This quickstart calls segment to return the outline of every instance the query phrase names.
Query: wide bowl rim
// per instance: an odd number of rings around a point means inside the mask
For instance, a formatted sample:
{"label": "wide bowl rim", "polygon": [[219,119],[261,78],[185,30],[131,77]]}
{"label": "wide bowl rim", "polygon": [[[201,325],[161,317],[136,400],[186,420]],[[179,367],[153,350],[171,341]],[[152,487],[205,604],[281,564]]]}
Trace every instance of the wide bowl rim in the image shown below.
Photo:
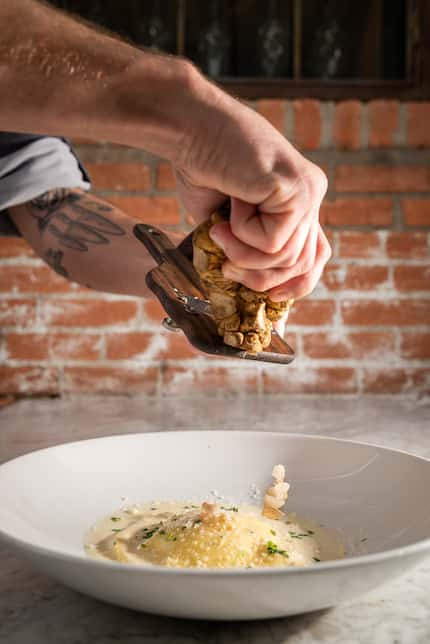
{"label": "wide bowl rim", "polygon": [[[153,564],[148,565],[119,562],[95,558],[86,553],[82,543],[82,554],[68,553],[56,548],[42,546],[10,534],[0,526],[0,540],[27,553],[32,551],[51,559],[61,560],[70,563],[83,563],[90,568],[126,572],[130,574],[181,576],[240,577],[244,575],[255,577],[288,575],[293,576],[320,573],[326,571],[333,571],[370,565],[401,557],[418,555],[430,549],[430,536],[408,545],[389,549],[381,552],[355,555],[336,560],[321,562],[314,566],[293,567],[229,568],[169,568]],[[144,438],[150,436],[164,437],[168,435],[194,434],[202,437],[206,435],[257,435],[284,439],[295,438],[326,441],[350,444],[361,447],[368,447],[429,463],[430,459],[401,449],[388,447],[375,443],[315,434],[305,434],[298,432],[267,432],[259,430],[207,430],[169,430],[109,435],[61,443],[29,452],[6,461],[0,464],[0,472],[5,467],[32,456],[57,449],[98,441],[107,441],[135,437]]]}

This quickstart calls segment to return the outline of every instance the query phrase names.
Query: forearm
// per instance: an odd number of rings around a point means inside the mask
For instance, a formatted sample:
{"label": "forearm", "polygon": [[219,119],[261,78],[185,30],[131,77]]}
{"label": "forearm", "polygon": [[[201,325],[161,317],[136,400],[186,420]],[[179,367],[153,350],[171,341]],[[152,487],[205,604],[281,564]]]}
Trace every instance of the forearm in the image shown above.
{"label": "forearm", "polygon": [[155,265],[145,248],[134,236],[133,227],[137,222],[113,206],[91,195],[78,190],[66,191],[57,190],[46,194],[30,202],[10,209],[9,213],[19,231],[38,254],[60,275],[78,283],[96,290],[139,296],[148,295],[148,290],[145,283],[145,274]]}
{"label": "forearm", "polygon": [[3,0],[0,4],[0,23],[2,27],[2,41],[0,45],[0,91],[2,98],[0,129],[12,131],[29,131],[42,134],[90,137],[143,148],[175,162],[186,146],[189,136],[190,114],[200,102],[199,94],[203,86],[209,85],[190,64],[178,58],[157,55],[136,48],[122,41],[91,28],[50,7],[33,0]]}

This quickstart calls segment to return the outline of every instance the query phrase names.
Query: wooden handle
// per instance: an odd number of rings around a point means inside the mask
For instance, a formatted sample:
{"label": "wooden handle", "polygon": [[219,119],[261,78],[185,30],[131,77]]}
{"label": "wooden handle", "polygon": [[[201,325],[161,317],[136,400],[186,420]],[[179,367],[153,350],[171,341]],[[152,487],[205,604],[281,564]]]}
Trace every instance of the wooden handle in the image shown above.
{"label": "wooden handle", "polygon": [[253,354],[227,346],[219,335],[214,319],[201,308],[192,311],[187,303],[194,297],[202,304],[201,300],[205,300],[199,277],[192,263],[192,235],[188,236],[177,248],[162,231],[145,224],[137,224],[132,231],[159,265],[146,275],[146,283],[155,294],[169,316],[184,333],[191,344],[201,351],[218,356],[242,358],[284,364],[288,364],[294,360],[294,352],[277,333],[273,333],[271,346],[264,352]]}

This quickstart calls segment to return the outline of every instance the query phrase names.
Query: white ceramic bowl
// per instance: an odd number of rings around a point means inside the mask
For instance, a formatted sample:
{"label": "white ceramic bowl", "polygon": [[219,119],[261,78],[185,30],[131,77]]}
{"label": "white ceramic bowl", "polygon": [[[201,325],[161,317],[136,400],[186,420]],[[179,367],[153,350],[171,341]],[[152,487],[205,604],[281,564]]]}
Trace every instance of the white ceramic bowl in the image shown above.
{"label": "white ceramic bowl", "polygon": [[[430,461],[400,452],[364,444],[319,437],[268,433],[209,431],[203,432],[171,432],[108,437],[63,445],[35,452],[0,466],[0,536],[48,575],[80,591],[113,603],[158,614],[192,618],[225,619],[247,619],[283,616],[324,608],[354,597],[402,573],[430,553]],[[269,483],[272,465],[284,462],[291,487],[288,508],[342,530],[355,554],[345,559],[297,569],[217,570],[191,570],[133,566],[89,558],[83,550],[84,533],[98,519],[124,504],[123,496],[131,503],[162,499],[200,499],[213,490],[230,502],[249,501],[250,485],[263,489]]]}

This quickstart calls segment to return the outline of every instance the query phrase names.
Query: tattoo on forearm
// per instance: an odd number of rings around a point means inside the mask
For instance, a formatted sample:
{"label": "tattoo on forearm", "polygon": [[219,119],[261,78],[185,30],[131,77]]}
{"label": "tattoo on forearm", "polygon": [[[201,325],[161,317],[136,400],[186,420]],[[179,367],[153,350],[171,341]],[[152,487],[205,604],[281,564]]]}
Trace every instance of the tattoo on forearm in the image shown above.
{"label": "tattoo on forearm", "polygon": [[37,209],[41,211],[46,211],[50,212],[56,209],[59,205],[63,203],[69,192],[67,189],[53,189],[35,198],[31,202],[32,206]]}
{"label": "tattoo on forearm", "polygon": [[125,235],[125,230],[107,218],[106,214],[114,210],[108,204],[102,203],[89,199],[82,195],[65,190],[54,190],[46,193],[30,202],[30,214],[37,219],[40,232],[48,231],[58,239],[61,245],[74,250],[85,252],[90,244],[110,244],[110,237]]}
{"label": "tattoo on forearm", "polygon": [[69,276],[68,272],[62,264],[64,254],[62,250],[56,250],[49,248],[45,256],[46,262],[59,274],[65,278],[68,278]]}

